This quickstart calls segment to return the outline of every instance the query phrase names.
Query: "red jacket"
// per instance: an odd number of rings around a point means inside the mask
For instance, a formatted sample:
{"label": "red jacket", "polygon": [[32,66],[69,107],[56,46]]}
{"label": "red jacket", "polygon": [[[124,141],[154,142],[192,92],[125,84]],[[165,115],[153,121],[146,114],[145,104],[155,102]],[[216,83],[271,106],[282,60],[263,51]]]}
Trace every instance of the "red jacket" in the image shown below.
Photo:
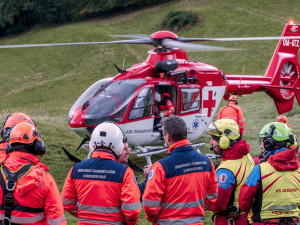
{"label": "red jacket", "polygon": [[109,150],[95,150],[91,159],[76,164],[70,171],[65,181],[61,196],[62,198],[65,210],[77,217],[79,217],[79,224],[109,224],[122,224],[122,221],[128,224],[136,224],[138,221],[141,208],[140,201],[140,192],[135,180],[134,173],[129,167],[117,162],[115,156]]}
{"label": "red jacket", "polygon": [[240,133],[243,136],[245,126],[245,122],[241,108],[231,101],[229,101],[227,105],[222,108],[219,112],[217,120],[218,119],[232,119],[239,125]]}
{"label": "red jacket", "polygon": [[[34,165],[30,171],[18,181],[14,190],[13,194],[15,201],[14,205],[19,204],[22,208],[27,207],[33,210],[42,209],[42,212],[27,212],[23,210],[12,210],[11,220],[13,223],[24,224],[33,224],[37,225],[48,224],[66,224],[66,220],[64,214],[63,206],[57,186],[52,176],[46,172],[48,169],[46,165],[42,164],[38,158],[35,155],[18,151],[16,151],[7,155],[4,164],[10,171],[16,171],[21,168],[25,164],[32,164]],[[0,215],[0,220],[3,220],[5,210],[1,206]],[[3,202],[3,189],[0,187],[0,202]],[[2,176],[6,179],[3,175],[3,168],[1,167]]]}
{"label": "red jacket", "polygon": [[172,102],[169,98],[165,97],[164,97],[162,101],[160,102],[158,106],[159,106],[159,110],[160,112],[164,112],[166,117],[170,116],[170,115],[174,114],[174,106]]}
{"label": "red jacket", "polygon": [[184,140],[175,143],[168,148],[169,156],[153,164],[150,170],[146,187],[143,197],[143,205],[147,220],[156,224],[203,224],[204,218],[204,206],[211,207],[217,201],[217,191],[218,185],[214,167],[210,160],[204,155],[197,153],[189,144],[189,140]]}
{"label": "red jacket", "polygon": [[5,159],[6,155],[6,150],[7,142],[5,141],[1,141],[0,144],[0,162],[1,162]]}

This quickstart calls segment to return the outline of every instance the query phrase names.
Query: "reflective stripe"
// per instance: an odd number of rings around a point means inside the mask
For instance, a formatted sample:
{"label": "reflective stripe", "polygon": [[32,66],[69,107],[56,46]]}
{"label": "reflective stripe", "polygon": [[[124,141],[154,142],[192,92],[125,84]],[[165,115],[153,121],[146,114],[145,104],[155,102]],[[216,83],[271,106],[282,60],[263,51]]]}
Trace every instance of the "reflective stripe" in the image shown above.
{"label": "reflective stripe", "polygon": [[179,203],[162,203],[161,206],[163,208],[180,209],[182,209],[198,207],[204,204],[205,199],[201,199],[201,200],[191,202]]}
{"label": "reflective stripe", "polygon": [[[21,217],[11,216],[11,222],[13,223],[24,224],[25,222],[25,224],[29,223],[27,224],[32,224],[36,223],[41,220],[45,219],[45,214],[43,213],[45,212],[41,213],[35,216],[31,217]],[[4,214],[0,214],[0,220],[3,220],[4,216]]]}
{"label": "reflective stripe", "polygon": [[121,221],[104,221],[92,219],[84,218],[79,218],[79,221],[87,222],[91,223],[100,224],[107,224],[118,225],[122,225],[125,223]]}
{"label": "reflective stripe", "polygon": [[245,122],[245,120],[240,120],[237,122]]}
{"label": "reflective stripe", "polygon": [[140,209],[141,207],[141,206],[140,202],[133,203],[129,203],[127,204],[122,202],[121,207],[122,210],[133,210]]}
{"label": "reflective stripe", "polygon": [[91,212],[102,213],[119,213],[120,211],[120,207],[117,206],[113,207],[94,206],[89,205],[79,204],[78,207],[79,210],[87,211]]}
{"label": "reflective stripe", "polygon": [[66,219],[64,215],[63,216],[56,219],[53,219],[47,218],[47,221],[49,225],[55,225],[60,224],[65,221],[66,221]]}
{"label": "reflective stripe", "polygon": [[213,199],[218,197],[218,193],[207,193],[206,198],[209,199]]}
{"label": "reflective stripe", "polygon": [[125,220],[128,221],[136,221],[140,218],[138,217],[134,219],[129,219],[128,217],[124,216]]}
{"label": "reflective stripe", "polygon": [[190,217],[192,218],[176,219],[160,219],[156,220],[155,224],[156,223],[161,225],[165,225],[180,224],[189,224],[200,223],[204,221],[204,217]]}
{"label": "reflective stripe", "polygon": [[75,209],[70,212],[70,213],[74,215],[77,214],[78,214],[78,208],[76,207]]}
{"label": "reflective stripe", "polygon": [[150,200],[146,199],[142,199],[144,200],[142,201],[144,206],[152,207],[156,207],[160,206],[161,202],[160,200],[158,201]]}
{"label": "reflective stripe", "polygon": [[245,128],[245,126],[238,126],[241,128]]}
{"label": "reflective stripe", "polygon": [[298,206],[298,204],[292,204],[290,205],[270,205],[268,206],[268,210],[277,210],[290,211],[296,209]]}
{"label": "reflective stripe", "polygon": [[61,198],[61,199],[63,203],[63,205],[66,205],[77,204],[78,200],[77,198],[72,200],[70,199],[66,199],[62,197]]}
{"label": "reflective stripe", "polygon": [[237,120],[239,118],[231,116],[226,116],[228,117],[224,117],[221,119],[230,119]]}

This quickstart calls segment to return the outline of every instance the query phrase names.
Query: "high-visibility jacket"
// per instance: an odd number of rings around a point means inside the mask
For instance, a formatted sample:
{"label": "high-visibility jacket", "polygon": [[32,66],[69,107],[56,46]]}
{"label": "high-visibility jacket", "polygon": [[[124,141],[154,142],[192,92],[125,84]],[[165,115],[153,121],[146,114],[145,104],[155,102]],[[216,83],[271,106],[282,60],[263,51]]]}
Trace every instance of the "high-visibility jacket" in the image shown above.
{"label": "high-visibility jacket", "polygon": [[140,199],[140,192],[135,179],[133,171],[127,166],[117,162],[115,157],[111,151],[107,150],[95,150],[91,159],[78,163],[71,169],[65,181],[61,195],[65,210],[77,217],[79,217],[79,224],[136,224],[138,221],[141,208]]}
{"label": "high-visibility jacket", "polygon": [[[17,182],[13,192],[14,200],[14,204],[12,208],[11,221],[12,223],[23,224],[33,224],[37,225],[52,224],[66,224],[66,220],[64,214],[63,206],[57,186],[52,176],[46,172],[48,169],[35,155],[19,151],[15,151],[7,155],[7,156],[3,163],[5,167],[7,167],[11,172],[17,171],[25,164],[34,164],[25,176],[21,177]],[[1,205],[0,208],[0,220],[3,220],[5,212],[3,205]],[[0,202],[3,204],[3,191],[1,183],[0,194]],[[1,168],[1,175],[6,183],[6,177],[2,167]]]}
{"label": "high-visibility jacket", "polygon": [[210,209],[216,213],[215,224],[222,225],[228,225],[228,219],[230,218],[234,219],[234,223],[243,225],[244,224],[248,225],[247,213],[238,214],[234,214],[232,210],[235,209],[231,206],[238,206],[238,198],[241,186],[244,184],[246,179],[252,170],[254,166],[254,162],[252,158],[249,153],[250,149],[249,144],[244,140],[239,141],[230,148],[226,149],[221,156],[222,160],[216,171],[217,176],[218,180],[218,198],[216,204]]}
{"label": "high-visibility jacket", "polygon": [[173,114],[174,114],[174,106],[171,100],[167,97],[163,97],[162,101],[158,104],[159,110],[159,111],[164,113],[165,115],[165,117],[167,117]]}
{"label": "high-visibility jacket", "polygon": [[276,152],[269,156],[268,161],[255,166],[241,189],[239,197],[239,204],[241,209],[247,212],[252,205],[253,213],[252,221],[256,222],[260,222],[265,219],[269,219],[287,217],[299,217],[300,195],[300,177],[299,160],[296,155],[296,151],[291,149],[281,148],[283,149],[276,150]]}
{"label": "high-visibility jacket", "polygon": [[245,122],[244,117],[242,112],[241,107],[237,106],[233,101],[229,101],[227,105],[222,108],[219,112],[217,120],[218,119],[233,119],[239,126],[240,134],[243,136],[245,126]]}
{"label": "high-visibility jacket", "polygon": [[0,144],[0,162],[1,162],[5,159],[6,155],[6,150],[7,142],[5,141],[1,141]]}
{"label": "high-visibility jacket", "polygon": [[168,148],[169,153],[167,157],[154,163],[150,170],[146,187],[143,197],[143,205],[147,220],[156,224],[203,224],[204,218],[204,206],[211,206],[217,201],[217,180],[214,167],[210,160],[206,156],[194,151],[190,145],[188,140],[184,140],[175,143]]}

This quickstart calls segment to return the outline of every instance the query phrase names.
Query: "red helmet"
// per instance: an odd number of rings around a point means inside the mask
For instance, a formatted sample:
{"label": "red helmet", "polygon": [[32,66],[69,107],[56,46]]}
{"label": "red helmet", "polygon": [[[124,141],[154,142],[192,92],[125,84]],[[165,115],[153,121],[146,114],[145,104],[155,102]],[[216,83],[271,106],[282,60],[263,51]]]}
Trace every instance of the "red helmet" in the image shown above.
{"label": "red helmet", "polygon": [[170,98],[170,94],[168,93],[162,93],[161,95],[163,99],[164,96]]}
{"label": "red helmet", "polygon": [[235,95],[231,95],[228,101],[234,101],[236,105],[237,103],[238,105],[238,99]]}
{"label": "red helmet", "polygon": [[27,115],[22,113],[14,113],[9,115],[8,115],[6,119],[3,123],[3,125],[1,131],[1,137],[7,141],[9,141],[9,136],[10,132],[14,126],[18,124],[18,123],[25,122],[29,123],[35,126],[36,126],[35,122]]}
{"label": "red helmet", "polygon": [[281,122],[287,124],[287,117],[282,115],[281,115],[277,117],[277,122]]}
{"label": "red helmet", "polygon": [[37,129],[35,126],[27,122],[21,122],[14,126],[10,133],[10,139],[7,146],[7,153],[9,153],[14,150],[14,145],[11,145],[18,143],[27,145],[31,145],[32,144],[33,149],[32,153],[36,155],[44,155],[46,151],[45,145],[41,138]]}

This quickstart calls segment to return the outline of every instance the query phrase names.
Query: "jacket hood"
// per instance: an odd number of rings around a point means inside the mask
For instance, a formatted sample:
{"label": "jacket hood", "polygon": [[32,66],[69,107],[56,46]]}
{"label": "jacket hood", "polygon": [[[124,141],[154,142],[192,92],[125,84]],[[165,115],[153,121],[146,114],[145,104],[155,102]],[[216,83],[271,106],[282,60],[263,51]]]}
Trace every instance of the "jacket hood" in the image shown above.
{"label": "jacket hood", "polygon": [[228,160],[237,159],[241,159],[242,157],[250,152],[250,147],[248,143],[247,144],[245,140],[240,140],[230,148],[227,149],[223,151],[223,153],[221,155],[222,160]]}
{"label": "jacket hood", "polygon": [[298,169],[299,167],[299,160],[296,154],[296,151],[292,149],[286,149],[284,150],[269,156],[267,160],[277,171],[293,171]]}
{"label": "jacket hood", "polygon": [[4,165],[11,171],[16,171],[20,169],[24,164],[32,164],[33,166],[27,174],[27,175],[23,176],[17,183],[15,190],[20,196],[23,196],[33,189],[40,185],[43,178],[44,173],[48,170],[48,167],[40,162],[40,161],[35,155],[28,153],[15,151],[7,155],[5,160],[4,161]]}

